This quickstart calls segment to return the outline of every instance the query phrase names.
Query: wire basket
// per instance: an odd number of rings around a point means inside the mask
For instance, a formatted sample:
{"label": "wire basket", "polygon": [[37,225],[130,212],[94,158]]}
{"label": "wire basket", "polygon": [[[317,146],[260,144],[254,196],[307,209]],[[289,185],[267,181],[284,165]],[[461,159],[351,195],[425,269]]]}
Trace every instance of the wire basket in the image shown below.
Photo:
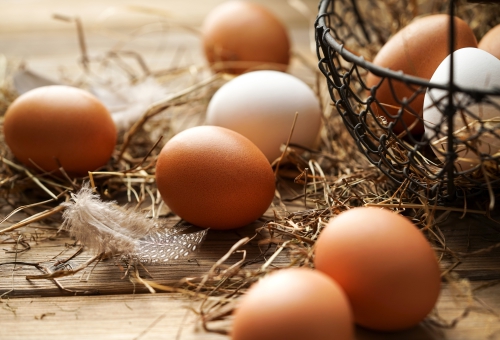
{"label": "wire basket", "polygon": [[[360,0],[321,0],[315,26],[319,68],[326,78],[330,96],[347,129],[369,161],[376,166],[402,190],[411,192],[432,202],[449,205],[482,193],[489,193],[490,209],[494,203],[495,192],[500,186],[500,150],[495,150],[493,146],[500,145],[500,89],[496,87],[481,89],[459,87],[453,83],[452,73],[448,84],[432,83],[428,80],[377,66],[369,61],[392,35],[411,21],[417,12],[422,15],[423,5],[413,0],[394,1]],[[428,1],[433,6],[427,6],[427,13],[448,13],[451,17],[457,15],[470,24],[476,36],[481,36],[496,22],[500,21],[500,4],[443,3]],[[431,124],[411,109],[409,103],[416,97],[434,89],[446,93],[447,100],[437,100],[433,105],[443,113],[443,120],[437,125]],[[412,94],[397,98],[395,91],[391,92],[398,106],[390,109],[377,99],[377,91],[384,82],[392,88],[403,85]],[[498,111],[498,119],[484,120],[471,108],[476,105]],[[368,72],[380,77],[380,82],[371,88],[365,84]],[[453,46],[454,22],[449,20],[449,46]],[[402,117],[409,112],[415,116],[415,124],[407,124]],[[426,127],[426,133],[413,133],[416,122]],[[465,121],[465,126],[458,130],[457,117]]]}

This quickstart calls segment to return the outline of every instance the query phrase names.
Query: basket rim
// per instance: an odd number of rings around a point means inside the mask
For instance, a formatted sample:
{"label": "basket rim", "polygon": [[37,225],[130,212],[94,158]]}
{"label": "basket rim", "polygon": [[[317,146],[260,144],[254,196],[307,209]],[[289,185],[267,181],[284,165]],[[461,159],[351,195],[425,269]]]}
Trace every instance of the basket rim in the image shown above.
{"label": "basket rim", "polygon": [[[453,92],[460,92],[467,93],[471,95],[487,95],[500,96],[500,87],[493,87],[490,89],[480,89],[472,87],[466,87],[453,84],[449,82],[445,84],[441,83],[435,83],[423,78],[406,74],[400,70],[396,71],[391,69],[378,66],[367,60],[363,56],[359,56],[345,49],[343,44],[338,42],[331,33],[331,29],[326,23],[325,17],[329,16],[331,12],[328,12],[328,8],[331,3],[340,0],[321,0],[319,6],[318,14],[315,23],[315,30],[317,35],[316,44],[319,45],[321,40],[336,51],[341,57],[347,61],[355,64],[367,70],[377,76],[383,78],[389,78],[403,82],[425,87],[446,90],[453,89]],[[357,0],[350,0],[354,5]]]}

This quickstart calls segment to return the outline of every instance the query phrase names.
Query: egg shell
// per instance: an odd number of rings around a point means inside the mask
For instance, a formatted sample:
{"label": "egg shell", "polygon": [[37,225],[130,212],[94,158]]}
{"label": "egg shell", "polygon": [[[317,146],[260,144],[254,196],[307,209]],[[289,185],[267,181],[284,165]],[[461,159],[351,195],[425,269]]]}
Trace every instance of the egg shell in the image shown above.
{"label": "egg shell", "polygon": [[[448,33],[450,18],[448,14],[436,14],[416,19],[393,36],[380,50],[373,61],[375,65],[395,71],[401,71],[405,74],[426,79],[430,79],[435,70],[444,58],[449,54]],[[372,102],[371,108],[377,115],[386,117],[390,123],[394,119],[386,115],[383,109],[393,116],[397,115],[401,105],[394,97],[391,87],[393,88],[395,96],[401,101],[406,97],[409,101],[408,107],[401,117],[408,128],[417,118],[422,116],[422,107],[425,93],[415,93],[417,86],[412,86],[412,90],[403,83],[398,81],[386,79],[376,91],[375,97],[382,104],[384,108]],[[456,16],[455,20],[455,46],[454,50],[465,47],[477,47],[477,41],[473,32],[466,22]],[[380,78],[369,72],[365,84],[370,88],[380,83]],[[423,123],[419,121],[410,133],[418,136],[424,132]],[[397,122],[393,128],[394,133],[400,133],[406,129],[401,122]]]}
{"label": "egg shell", "polygon": [[69,176],[83,176],[107,163],[114,151],[117,135],[116,129],[110,114],[106,108],[96,97],[84,90],[74,87],[59,85],[51,85],[34,89],[19,96],[9,107],[5,114],[3,129],[6,143],[19,161],[30,167],[34,167],[48,171],[57,171],[61,165]]}
{"label": "egg shell", "polygon": [[329,276],[339,284],[346,293],[353,309],[354,319],[357,324],[370,329],[382,331],[397,331],[413,327],[426,317],[436,303],[440,290],[440,271],[436,256],[429,243],[421,232],[406,218],[390,211],[373,208],[362,207],[350,209],[333,218],[321,232],[316,243],[314,263],[316,268]]}
{"label": "egg shell", "polygon": [[500,24],[499,24],[488,31],[481,39],[478,44],[478,48],[479,48],[487,52],[500,59]]}
{"label": "egg shell", "polygon": [[281,155],[280,146],[287,142],[294,121],[295,113],[298,113],[297,121],[292,135],[291,142],[309,148],[314,148],[321,128],[322,118],[319,101],[310,87],[300,79],[292,75],[278,71],[262,70],[247,73],[239,76],[226,83],[214,94],[207,108],[206,124],[220,126],[233,130],[247,137],[261,149],[271,163]]}
{"label": "egg shell", "polygon": [[287,29],[274,14],[263,6],[258,4],[244,1],[226,1],[212,9],[205,18],[202,27],[202,39],[205,55],[214,70],[237,74],[253,68],[286,70],[290,57],[290,41]]}
{"label": "egg shell", "polygon": [[339,286],[325,275],[319,272],[303,268],[292,268],[279,270],[270,274],[252,286],[242,299],[235,312],[231,335],[232,340],[273,340],[277,339],[298,340],[310,339],[321,340],[326,339],[349,340],[354,339],[354,329],[352,317],[352,312],[345,294]]}
{"label": "egg shell", "polygon": [[[454,117],[454,130],[459,139],[469,139],[472,134],[482,131],[474,146],[478,152],[459,144],[456,149],[459,157],[454,164],[461,170],[466,170],[479,164],[480,160],[479,153],[494,154],[500,150],[500,139],[484,128],[488,128],[498,133],[498,124],[500,120],[500,96],[489,96],[479,103],[469,96],[462,93],[457,93],[454,100],[455,103],[469,103],[464,110],[457,111]],[[494,88],[500,88],[500,60],[489,53],[478,48],[463,48],[454,52],[454,84],[465,88],[481,90],[490,90]],[[433,88],[427,91],[423,105],[426,135],[429,140],[437,157],[443,161],[445,158],[444,154],[447,150],[447,141],[446,134],[448,130],[446,122],[446,118],[443,114],[447,103],[448,91]],[[432,84],[447,84],[449,80],[450,56],[448,56],[435,71],[431,79]],[[494,104],[487,104],[488,100]],[[466,117],[467,123],[462,118]],[[484,122],[478,122],[478,118]],[[483,121],[490,121],[488,124]]]}
{"label": "egg shell", "polygon": [[273,199],[275,190],[275,179],[271,166],[263,154],[250,140],[235,132],[221,127],[211,126],[197,126],[180,132],[167,142],[158,156],[156,168],[156,180],[159,191],[164,201],[172,211],[185,220],[200,227],[223,230],[242,227],[256,220],[266,211]]}

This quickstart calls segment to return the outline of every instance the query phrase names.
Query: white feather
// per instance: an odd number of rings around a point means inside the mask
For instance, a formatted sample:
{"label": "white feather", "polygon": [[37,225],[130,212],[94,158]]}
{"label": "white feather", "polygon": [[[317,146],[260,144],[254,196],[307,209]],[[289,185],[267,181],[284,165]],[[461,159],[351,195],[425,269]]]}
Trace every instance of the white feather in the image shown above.
{"label": "white feather", "polygon": [[71,200],[62,204],[66,208],[63,214],[63,222],[60,228],[66,230],[84,245],[98,253],[108,253],[114,255],[120,255],[143,263],[158,264],[166,263],[187,257],[196,251],[199,245],[204,239],[207,233],[206,229],[191,233],[183,233],[191,225],[181,221],[178,228],[167,228],[158,220],[153,220],[138,212],[120,207],[114,202],[105,202],[85,183],[78,193],[72,195]]}

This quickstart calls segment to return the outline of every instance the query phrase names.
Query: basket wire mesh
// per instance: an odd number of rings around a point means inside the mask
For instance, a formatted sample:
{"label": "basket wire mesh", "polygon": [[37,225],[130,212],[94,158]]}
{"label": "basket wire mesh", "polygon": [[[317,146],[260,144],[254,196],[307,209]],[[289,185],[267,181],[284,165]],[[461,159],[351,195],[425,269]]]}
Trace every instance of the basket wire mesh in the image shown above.
{"label": "basket wire mesh", "polygon": [[[492,145],[500,144],[500,89],[495,87],[483,89],[458,87],[453,80],[453,54],[451,59],[448,85],[432,83],[428,80],[377,66],[368,61],[391,36],[411,21],[415,15],[417,5],[415,1],[339,0],[322,0],[319,5],[319,12],[315,23],[318,66],[326,79],[330,96],[347,129],[369,161],[375,165],[401,189],[440,204],[456,204],[469,197],[484,193],[488,194],[490,209],[494,204],[495,191],[500,187],[500,152],[490,147],[486,152],[476,147],[487,137]],[[459,5],[452,0],[449,4],[444,3],[429,9],[430,13],[447,13],[452,17],[456,15],[456,7],[461,9],[459,14],[466,20],[480,22],[474,27],[476,35],[484,34],[488,27],[484,26],[485,22],[492,24],[499,20],[500,4],[473,4]],[[410,107],[411,102],[432,89],[446,91],[447,99],[434,102],[445,118],[440,125],[432,126]],[[390,110],[376,98],[377,89],[382,82],[388,83],[398,107]],[[498,111],[499,119],[483,120],[469,108],[479,103]],[[434,132],[431,139],[428,134],[417,134],[410,132],[418,122]],[[379,84],[369,88],[366,84],[366,76],[370,72],[381,78]],[[466,134],[454,129],[458,115],[467,121]],[[395,86],[404,86],[411,91],[411,95],[399,98],[394,90]],[[454,20],[449,20],[449,46],[454,46]],[[464,166],[457,160],[464,156],[464,149],[473,160],[471,165]],[[414,124],[407,124],[403,118],[408,112],[416,118]],[[443,141],[444,148],[432,147],[432,142],[438,139]],[[457,94],[463,99],[457,101]],[[395,129],[398,124],[404,128]],[[477,16],[481,10],[483,17]]]}

